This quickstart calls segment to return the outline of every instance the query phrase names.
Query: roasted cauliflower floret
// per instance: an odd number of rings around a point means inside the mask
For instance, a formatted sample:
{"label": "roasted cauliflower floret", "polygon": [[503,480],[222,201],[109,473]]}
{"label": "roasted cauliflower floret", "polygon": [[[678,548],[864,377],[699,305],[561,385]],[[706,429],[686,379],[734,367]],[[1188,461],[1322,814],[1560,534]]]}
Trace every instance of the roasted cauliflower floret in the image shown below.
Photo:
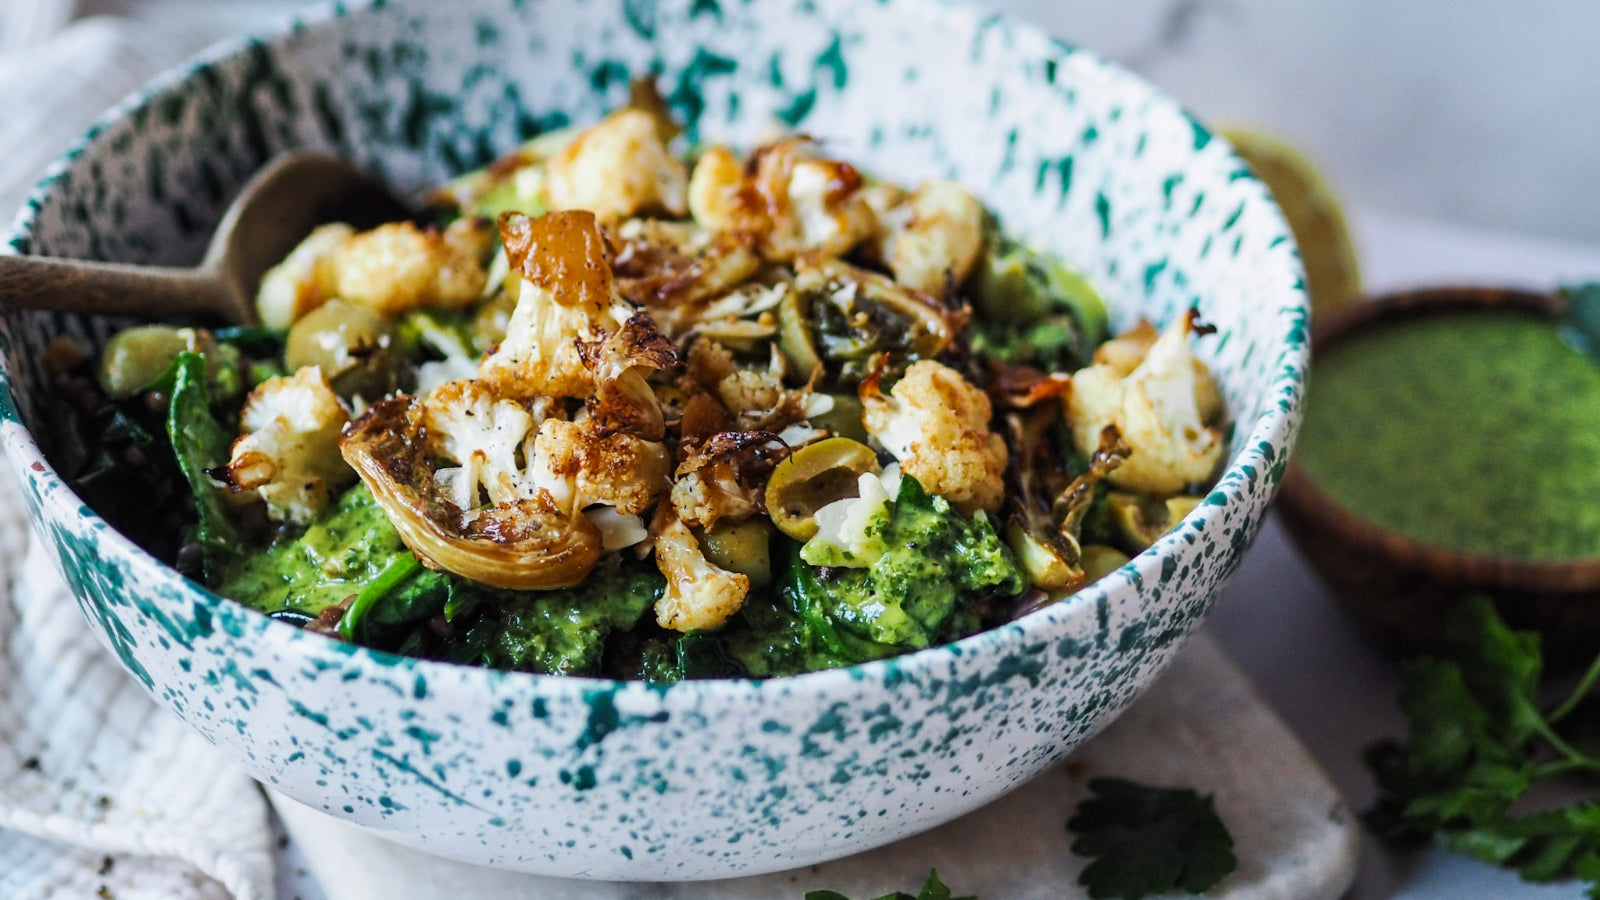
{"label": "roasted cauliflower floret", "polygon": [[749,576],[720,569],[708,560],[694,533],[668,508],[664,524],[654,541],[656,563],[667,582],[666,592],[655,604],[657,623],[664,628],[684,632],[717,628],[741,608],[750,586]]}
{"label": "roasted cauliflower floret", "polygon": [[667,489],[671,471],[670,458],[664,445],[621,433],[600,436],[587,429],[584,424],[550,418],[541,425],[533,445],[533,469],[536,481],[571,508],[582,509],[597,504],[614,507],[620,513],[634,515],[649,511]]}
{"label": "roasted cauliflower floret", "polygon": [[691,216],[697,224],[712,231],[735,231],[743,224],[747,228],[763,224],[755,217],[758,213],[740,200],[739,192],[745,185],[746,174],[742,162],[732,150],[722,145],[712,145],[704,151],[693,169],[688,186],[687,201]]}
{"label": "roasted cauliflower floret", "polygon": [[435,479],[451,502],[467,514],[485,504],[502,504],[533,495],[533,487],[518,459],[530,459],[535,433],[552,411],[549,402],[527,402],[496,396],[484,382],[469,379],[448,382],[431,391],[421,408],[421,422],[431,456],[437,460],[456,464],[437,469]]}
{"label": "roasted cauliflower floret", "polygon": [[452,381],[433,392],[422,406],[421,421],[431,457],[452,464],[435,471],[436,482],[452,502],[467,514],[485,505],[502,505],[543,495],[560,512],[568,516],[597,503],[614,507],[622,514],[633,515],[648,511],[667,488],[671,464],[665,446],[626,434],[598,435],[583,423],[575,423],[556,416],[553,402],[543,398],[528,400],[497,397],[484,381]]}
{"label": "roasted cauliflower floret", "polygon": [[997,511],[1003,499],[1007,449],[1002,437],[989,431],[991,405],[986,395],[947,366],[929,359],[913,363],[886,397],[878,389],[876,378],[869,379],[861,385],[865,429],[898,459],[904,473],[913,476],[929,493],[944,497],[968,516],[978,510]]}
{"label": "roasted cauliflower floret", "polygon": [[1094,449],[1105,426],[1115,424],[1131,451],[1126,460],[1106,477],[1109,483],[1132,490],[1171,495],[1189,484],[1206,481],[1214,472],[1223,452],[1222,431],[1208,423],[1220,409],[1220,397],[1204,366],[1192,354],[1188,339],[1194,325],[1193,311],[1164,330],[1135,368],[1121,376],[1113,363],[1097,363],[1075,373],[1067,407],[1067,420],[1080,449]]}
{"label": "roasted cauliflower floret", "polygon": [[596,379],[583,360],[579,342],[598,342],[621,327],[614,305],[612,276],[605,252],[605,242],[593,214],[586,211],[556,212],[534,219],[518,214],[503,215],[500,226],[510,265],[505,287],[515,303],[503,342],[480,366],[479,377],[496,383],[498,393],[571,397],[590,397],[596,390]]}
{"label": "roasted cauliflower floret", "polygon": [[679,355],[675,345],[660,332],[647,314],[634,314],[602,341],[579,344],[580,356],[595,379],[597,391],[585,406],[598,425],[597,430],[628,433],[648,441],[661,441],[665,435],[665,418],[658,398],[647,380],[651,372],[672,368],[678,364]]}
{"label": "roasted cauliflower floret", "polygon": [[883,213],[879,254],[894,274],[896,282],[937,297],[963,282],[971,271],[983,247],[984,207],[967,189],[951,181],[936,180],[924,183],[901,204]]}
{"label": "roasted cauliflower floret", "polygon": [[658,128],[655,116],[632,107],[619,110],[585,131],[547,162],[545,191],[551,210],[589,210],[602,220],[616,220],[644,213],[665,213],[672,216],[684,215],[688,175],[682,163],[671,154]]}
{"label": "roasted cauliflower floret", "polygon": [[762,509],[759,488],[744,476],[743,470],[735,461],[717,460],[702,465],[680,470],[672,485],[670,496],[672,503],[684,520],[703,528],[710,528],[722,521],[742,521],[760,513]]}
{"label": "roasted cauliflower floret", "polygon": [[328,260],[334,274],[334,295],[392,317],[423,306],[459,308],[480,300],[487,278],[485,262],[495,234],[491,225],[480,219],[466,218],[456,220],[443,230],[421,228],[410,222],[389,223],[354,235],[337,247]]}
{"label": "roasted cauliflower floret", "polygon": [[877,232],[877,216],[862,190],[863,178],[849,163],[820,157],[815,142],[796,135],[756,149],[749,166],[741,165],[732,151],[718,145],[708,149],[697,164],[689,183],[689,208],[696,222],[713,230],[734,232],[753,242],[768,261],[788,262],[807,250],[839,257]]}
{"label": "roasted cauliflower floret", "polygon": [[308,366],[289,376],[270,378],[248,396],[241,413],[242,435],[234,443],[226,471],[234,489],[255,491],[263,500],[272,521],[298,525],[310,524],[327,505],[336,491],[355,481],[355,474],[340,456],[338,439],[350,415],[317,367]]}
{"label": "roasted cauliflower floret", "polygon": [[[689,524],[710,530],[721,520],[740,521],[763,512],[765,485],[781,449],[770,432],[715,430],[729,427],[727,413],[707,393],[691,397],[683,417],[683,438],[679,444],[680,459],[675,472],[670,497],[679,517]],[[702,420],[707,428],[690,427],[697,420]],[[715,409],[714,426],[706,414]]]}
{"label": "roasted cauliflower floret", "polygon": [[281,262],[272,268],[263,276],[256,298],[257,312],[264,326],[286,329],[301,317],[337,294],[337,277],[332,261],[335,250],[344,245],[356,232],[352,227],[343,223],[329,223],[316,228]]}

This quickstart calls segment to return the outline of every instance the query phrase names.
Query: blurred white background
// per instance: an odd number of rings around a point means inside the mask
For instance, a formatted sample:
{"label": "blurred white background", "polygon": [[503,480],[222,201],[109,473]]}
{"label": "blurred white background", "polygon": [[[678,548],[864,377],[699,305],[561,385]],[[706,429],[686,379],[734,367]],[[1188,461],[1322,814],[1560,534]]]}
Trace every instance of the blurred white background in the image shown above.
{"label": "blurred white background", "polygon": [[[1457,0],[1449,4],[1377,0],[984,0],[987,5],[1042,25],[1057,36],[1131,66],[1185,102],[1203,119],[1216,123],[1252,123],[1286,135],[1322,165],[1336,189],[1361,209],[1586,241],[1600,240],[1600,191],[1592,189],[1596,156],[1600,154],[1600,67],[1594,52],[1600,37],[1600,4],[1589,0]],[[270,20],[306,3],[283,0],[0,0],[0,97],[38,70],[27,58],[79,18],[112,15],[148,26],[147,38],[124,42],[119,53],[136,57],[141,47],[199,46],[214,36]],[[18,149],[45,162],[54,155],[50,134],[7,137],[0,122],[0,151]]]}
{"label": "blurred white background", "polygon": [[1594,190],[1600,145],[1600,4],[1586,0],[1455,0],[1449,3],[1360,0],[990,0],[990,5],[1038,23],[1062,38],[1129,65],[1165,88],[1209,122],[1255,122],[1287,135],[1319,162],[1341,193],[1363,208],[1590,241],[1600,240],[1600,191]]}

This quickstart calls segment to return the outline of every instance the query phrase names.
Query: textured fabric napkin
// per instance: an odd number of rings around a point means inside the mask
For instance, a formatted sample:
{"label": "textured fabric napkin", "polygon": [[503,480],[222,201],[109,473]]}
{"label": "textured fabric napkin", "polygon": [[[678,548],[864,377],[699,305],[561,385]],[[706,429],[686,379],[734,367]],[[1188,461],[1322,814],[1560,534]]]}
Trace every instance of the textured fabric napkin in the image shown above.
{"label": "textured fabric napkin", "polygon": [[95,641],[56,570],[51,554],[28,530],[16,481],[6,474],[0,494],[0,569],[6,594],[0,604],[0,882],[0,897],[21,900],[51,896],[162,900],[271,897],[273,881],[271,839],[265,802],[252,779],[166,710],[158,708]]}
{"label": "textured fabric napkin", "polygon": [[[29,900],[51,896],[156,900],[269,899],[274,891],[268,810],[255,782],[169,713],[155,705],[92,638],[49,555],[29,533],[16,483],[0,474],[0,899]],[[74,3],[53,0],[0,1],[0,223],[10,219],[42,172],[100,113],[162,69],[220,37],[281,15],[295,4],[222,2]],[[119,12],[81,18],[84,12]]]}

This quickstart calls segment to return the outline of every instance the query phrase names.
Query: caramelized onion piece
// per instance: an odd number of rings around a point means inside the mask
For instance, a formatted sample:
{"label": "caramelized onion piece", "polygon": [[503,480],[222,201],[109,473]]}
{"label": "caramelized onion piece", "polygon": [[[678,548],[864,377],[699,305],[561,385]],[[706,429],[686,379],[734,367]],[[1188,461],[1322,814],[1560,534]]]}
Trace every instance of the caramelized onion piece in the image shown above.
{"label": "caramelized onion piece", "polygon": [[965,326],[969,313],[964,309],[951,309],[931,296],[899,284],[882,275],[824,255],[809,253],[797,258],[795,286],[799,290],[830,294],[842,289],[855,291],[855,299],[878,304],[903,318],[908,324],[907,346],[918,358],[929,359],[936,357],[952,345],[956,336]]}
{"label": "caramelized onion piece", "polygon": [[408,548],[426,565],[499,588],[511,590],[549,589],[576,585],[589,574],[602,551],[599,531],[582,515],[562,515],[547,494],[473,511],[462,511],[436,487],[420,430],[420,403],[409,396],[378,403],[347,430],[341,441],[341,454],[364,481]]}

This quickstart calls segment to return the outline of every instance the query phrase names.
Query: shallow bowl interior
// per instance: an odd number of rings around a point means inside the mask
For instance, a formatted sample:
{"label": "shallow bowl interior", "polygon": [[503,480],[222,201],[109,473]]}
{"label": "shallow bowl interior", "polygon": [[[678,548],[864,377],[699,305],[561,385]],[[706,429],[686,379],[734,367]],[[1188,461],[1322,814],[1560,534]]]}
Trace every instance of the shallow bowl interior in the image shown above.
{"label": "shallow bowl interior", "polygon": [[999,17],[915,0],[821,0],[793,5],[622,0],[474,0],[462,4],[343,4],[258,40],[238,41],[164,77],[111,113],[42,183],[9,239],[11,252],[164,263],[193,261],[230,194],[274,152],[295,147],[329,148],[412,192],[480,164],[542,129],[591,119],[625,99],[629,75],[651,71],[692,137],[751,143],[775,120],[817,135],[867,169],[904,182],[942,175],[967,183],[1019,236],[1062,255],[1103,291],[1121,327],[1141,316],[1165,322],[1194,304],[1218,331],[1198,346],[1217,378],[1233,421],[1228,464],[1206,502],[1148,551],[1074,599],[949,646],[855,668],[776,680],[692,682],[666,687],[488,671],[386,656],[278,624],[199,588],[136,549],[82,504],[51,467],[52,405],[40,353],[60,334],[96,348],[114,324],[52,313],[8,313],[0,321],[0,432],[33,514],[95,632],[151,694],[286,795],[404,842],[470,861],[559,875],[635,879],[699,879],[793,867],[875,846],[948,820],[1027,780],[1108,723],[1162,668],[1198,624],[1253,537],[1286,466],[1305,377],[1307,315],[1297,252],[1277,208],[1229,148],[1154,88],[1098,58]]}

